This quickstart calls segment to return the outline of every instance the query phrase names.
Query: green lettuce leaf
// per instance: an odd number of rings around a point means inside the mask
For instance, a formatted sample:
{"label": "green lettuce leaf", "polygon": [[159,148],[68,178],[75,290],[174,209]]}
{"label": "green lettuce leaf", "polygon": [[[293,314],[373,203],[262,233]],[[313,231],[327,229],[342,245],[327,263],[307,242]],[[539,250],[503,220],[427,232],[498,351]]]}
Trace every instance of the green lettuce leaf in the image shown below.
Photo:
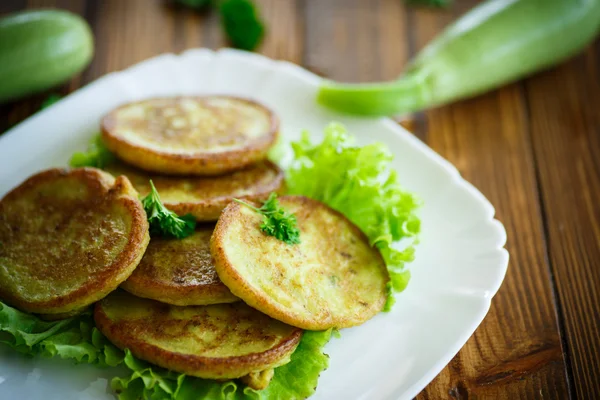
{"label": "green lettuce leaf", "polygon": [[291,361],[287,364],[275,369],[275,375],[269,386],[264,390],[259,392],[253,391],[262,395],[261,399],[304,399],[314,394],[320,373],[328,367],[329,363],[329,357],[322,352],[323,347],[328,343],[332,335],[339,337],[338,331],[330,329],[325,331],[305,331],[302,339],[298,347],[291,357]]}
{"label": "green lettuce leaf", "polygon": [[104,143],[101,134],[96,134],[91,140],[86,151],[84,152],[75,152],[72,156],[69,162],[69,165],[74,168],[83,167],[93,167],[102,169],[107,165],[114,161],[115,157],[108,149]]}
{"label": "green lettuce leaf", "polygon": [[158,400],[190,400],[205,399],[226,400],[249,399],[263,400],[272,399],[304,399],[314,393],[320,373],[328,367],[328,356],[322,353],[322,349],[332,336],[332,330],[305,333],[297,349],[292,355],[289,363],[276,369],[275,374],[268,388],[261,391],[254,390],[234,381],[220,382],[192,377],[166,370],[137,359],[127,350],[123,352],[110,343],[94,325],[93,318],[89,312],[79,316],[59,321],[44,321],[35,316],[20,311],[0,302],[0,342],[5,344],[24,354],[71,359],[77,363],[89,363],[101,366],[115,366],[123,364],[132,372],[129,376],[113,378],[111,385],[120,400],[137,400],[141,399]]}
{"label": "green lettuce leaf", "polygon": [[[404,290],[410,278],[410,273],[405,264],[414,260],[414,246],[418,241],[418,234],[420,230],[420,221],[416,213],[421,203],[416,196],[404,190],[399,183],[396,171],[391,168],[392,154],[384,144],[376,143],[360,147],[354,144],[354,138],[350,136],[342,124],[332,123],[326,127],[323,141],[317,145],[312,143],[308,132],[303,132],[301,140],[292,143],[294,159],[287,171],[286,181],[290,194],[303,195],[321,201],[342,213],[358,226],[368,237],[372,245],[379,249],[386,263],[390,277],[388,285],[388,299],[385,310],[389,311],[394,302],[393,293]],[[405,248],[400,248],[398,242],[404,239],[409,241]]]}
{"label": "green lettuce leaf", "polygon": [[24,354],[51,357],[56,356],[67,359],[71,359],[77,363],[85,363],[96,364],[100,366],[116,366],[123,361],[124,354],[107,340],[96,328],[90,312],[85,313],[76,317],[58,321],[44,321],[35,316],[18,310],[0,302],[0,342],[5,344]]}
{"label": "green lettuce leaf", "polygon": [[270,385],[265,389],[258,392],[235,381],[220,382],[192,377],[170,371],[150,365],[135,358],[126,350],[125,363],[129,369],[133,371],[131,376],[124,378],[114,378],[111,383],[112,387],[118,394],[120,400],[147,399],[195,400],[200,399],[233,400],[303,399],[312,395],[316,389],[320,373],[328,367],[329,358],[321,351],[332,335],[332,329],[325,331],[306,331],[297,349],[292,355],[289,363],[275,369],[275,373]]}

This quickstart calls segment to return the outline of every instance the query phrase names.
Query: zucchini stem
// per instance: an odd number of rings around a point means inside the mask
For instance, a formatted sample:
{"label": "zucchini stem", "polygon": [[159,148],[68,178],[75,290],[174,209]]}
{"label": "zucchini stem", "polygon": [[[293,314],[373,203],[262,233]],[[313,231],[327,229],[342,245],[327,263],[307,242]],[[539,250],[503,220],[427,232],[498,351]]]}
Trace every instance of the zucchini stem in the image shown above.
{"label": "zucchini stem", "polygon": [[430,97],[426,81],[421,75],[409,73],[394,81],[362,84],[339,83],[331,81],[324,82],[320,87],[317,97],[318,103],[339,112],[356,115],[367,116],[398,115],[414,112],[427,106],[430,101]]}

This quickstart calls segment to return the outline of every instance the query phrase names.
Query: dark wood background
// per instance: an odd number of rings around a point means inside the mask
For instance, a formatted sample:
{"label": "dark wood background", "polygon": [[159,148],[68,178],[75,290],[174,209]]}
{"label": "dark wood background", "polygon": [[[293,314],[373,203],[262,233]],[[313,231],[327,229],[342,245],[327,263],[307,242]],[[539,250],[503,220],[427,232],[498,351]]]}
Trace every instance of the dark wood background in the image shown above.
{"label": "dark wood background", "polygon": [[[417,399],[568,399],[600,399],[600,40],[580,55],[557,67],[475,99],[421,113],[404,122],[422,140],[458,167],[463,176],[477,186],[496,207],[498,217],[506,226],[511,259],[506,279],[482,325],[440,375],[419,395]],[[346,81],[370,81],[395,78],[407,60],[448,24],[479,1],[457,0],[447,12],[407,8],[401,0],[258,0],[259,6],[268,25],[268,36],[258,51],[270,57],[292,61],[324,76]],[[226,45],[216,14],[200,14],[167,5],[165,0],[0,0],[0,14],[28,8],[59,7],[79,13],[91,23],[96,39],[96,55],[90,67],[57,92],[65,94],[105,74],[164,52],[177,52],[194,47],[218,48]],[[43,99],[56,90],[0,107],[0,132],[37,111]]]}

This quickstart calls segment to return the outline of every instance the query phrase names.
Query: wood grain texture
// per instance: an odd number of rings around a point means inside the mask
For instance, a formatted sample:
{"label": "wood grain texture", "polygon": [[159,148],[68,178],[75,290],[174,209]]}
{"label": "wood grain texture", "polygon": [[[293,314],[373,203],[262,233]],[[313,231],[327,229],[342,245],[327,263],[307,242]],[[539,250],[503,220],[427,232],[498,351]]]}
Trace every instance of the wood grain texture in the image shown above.
{"label": "wood grain texture", "polygon": [[[341,0],[313,1],[307,0],[306,5],[306,46],[304,60],[304,67],[322,76],[346,82],[368,82],[394,79],[400,75],[410,56],[413,44],[409,38],[413,35],[409,26],[410,13],[400,0]],[[423,114],[401,116],[398,120],[402,125],[410,128],[419,138],[424,139],[426,135],[425,120]]]}
{"label": "wood grain texture", "polygon": [[345,81],[370,81],[392,79],[398,75],[408,59],[408,42],[402,39],[406,34],[407,29],[406,12],[400,1],[388,0],[327,0],[327,1],[306,1],[306,21],[307,25],[305,65],[322,72],[325,76]]}
{"label": "wood grain texture", "polygon": [[[417,398],[421,399],[466,398],[499,399],[536,398],[564,399],[569,397],[565,360],[562,353],[560,336],[556,318],[546,254],[542,216],[538,203],[538,193],[534,161],[529,137],[527,109],[521,86],[516,84],[477,98],[427,112],[427,142],[431,147],[457,166],[462,175],[480,189],[496,208],[498,219],[506,226],[508,238],[507,248],[511,256],[509,268],[503,285],[493,301],[489,314],[473,336],[449,365]],[[449,13],[437,13],[426,10],[411,11],[410,19],[415,49],[422,48],[441,29],[477,1],[463,1]]]}
{"label": "wood grain texture", "polygon": [[600,399],[600,170],[600,40],[582,55],[556,69],[538,75],[526,81],[532,139],[537,166],[549,245],[550,263],[558,293],[573,377],[573,386],[577,399]]}
{"label": "wood grain texture", "polygon": [[[411,116],[403,116],[403,124],[456,166],[465,178],[477,186],[496,207],[498,217],[507,228],[511,258],[507,277],[484,322],[456,357],[417,398],[422,399],[533,399],[600,398],[600,170],[600,112],[600,41],[585,54],[553,70],[474,99]],[[478,0],[460,0],[448,11],[406,8],[401,0],[256,0],[266,21],[268,33],[258,51],[270,57],[296,62],[323,76],[345,81],[377,81],[397,77],[410,57],[457,17],[476,4]],[[41,103],[51,93],[68,93],[105,74],[165,52],[178,52],[194,47],[218,48],[227,45],[217,13],[202,13],[179,7],[166,0],[0,0],[0,14],[28,8],[63,7],[86,17],[96,36],[96,55],[90,67],[67,84],[32,97],[0,106],[0,132],[38,111]]]}
{"label": "wood grain texture", "polygon": [[480,327],[450,364],[425,390],[419,397],[423,399],[458,398],[495,398],[504,399],[527,398],[542,398],[561,399],[568,398],[568,390],[559,332],[556,321],[545,248],[540,210],[537,204],[537,191],[533,160],[527,135],[527,116],[520,86],[514,85],[492,94],[428,112],[428,144],[457,167],[463,176],[481,190],[496,208],[498,218],[506,227],[508,238],[507,248],[511,256],[509,267],[504,283],[492,302],[491,309]]}
{"label": "wood grain texture", "polygon": [[91,22],[96,40],[96,53],[92,64],[86,76],[86,81],[90,81],[106,73],[123,69],[133,64],[162,53],[172,51],[175,46],[175,10],[162,0],[130,0],[126,1],[116,1],[88,2],[89,13],[95,17]]}
{"label": "wood grain texture", "polygon": [[275,59],[293,62],[298,64],[302,64],[305,47],[305,31],[306,27],[304,18],[305,4],[304,0],[257,0],[256,2],[266,23],[267,33],[263,42],[259,48],[258,52]]}

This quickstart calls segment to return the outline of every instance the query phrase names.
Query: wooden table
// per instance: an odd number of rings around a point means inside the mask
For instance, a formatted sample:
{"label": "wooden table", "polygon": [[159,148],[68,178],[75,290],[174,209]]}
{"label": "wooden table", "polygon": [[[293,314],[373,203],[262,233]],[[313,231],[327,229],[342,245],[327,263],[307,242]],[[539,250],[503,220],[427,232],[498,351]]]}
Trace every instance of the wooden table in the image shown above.
{"label": "wooden table", "polygon": [[[579,56],[558,67],[477,98],[415,115],[409,123],[411,131],[458,168],[465,178],[477,186],[496,207],[498,219],[506,226],[511,260],[505,282],[492,303],[491,311],[471,339],[436,379],[417,398],[422,399],[521,399],[600,399],[600,40]],[[370,81],[395,78],[409,58],[447,24],[479,1],[459,0],[448,12],[406,8],[401,0],[259,0],[259,4],[270,31],[259,52],[274,58],[292,61],[329,78],[351,81]],[[226,44],[216,14],[200,14],[169,6],[162,0],[1,0],[0,14],[27,8],[50,7],[65,8],[85,16],[93,28],[96,39],[96,55],[89,69],[58,91],[65,94],[101,76],[163,52],[177,52],[194,47],[220,48]],[[50,92],[0,107],[0,132],[34,113]]]}

